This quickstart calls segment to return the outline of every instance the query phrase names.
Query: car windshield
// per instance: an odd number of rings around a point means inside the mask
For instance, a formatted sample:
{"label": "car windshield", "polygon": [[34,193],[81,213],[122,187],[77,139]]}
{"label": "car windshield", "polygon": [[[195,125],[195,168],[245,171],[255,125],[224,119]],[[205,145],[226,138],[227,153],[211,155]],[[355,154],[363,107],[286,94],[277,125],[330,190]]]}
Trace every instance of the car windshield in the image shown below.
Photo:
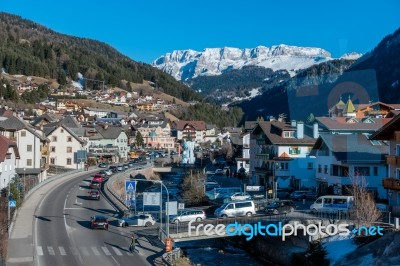
{"label": "car windshield", "polygon": [[107,222],[107,219],[102,217],[96,217],[95,220],[97,222]]}

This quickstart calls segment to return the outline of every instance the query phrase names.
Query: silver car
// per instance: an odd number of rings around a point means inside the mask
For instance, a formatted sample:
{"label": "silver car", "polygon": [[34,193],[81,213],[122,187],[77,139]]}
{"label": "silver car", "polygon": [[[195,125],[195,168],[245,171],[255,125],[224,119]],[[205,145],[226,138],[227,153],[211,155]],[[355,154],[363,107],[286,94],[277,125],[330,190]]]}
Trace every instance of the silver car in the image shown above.
{"label": "silver car", "polygon": [[133,215],[124,217],[118,220],[118,224],[120,227],[133,226],[144,226],[148,227],[154,225],[156,222],[154,218],[151,214],[140,214],[138,215]]}
{"label": "silver car", "polygon": [[194,221],[199,222],[206,219],[206,215],[204,211],[203,210],[189,209],[184,209],[176,215],[170,217],[170,222],[173,223],[187,222]]}

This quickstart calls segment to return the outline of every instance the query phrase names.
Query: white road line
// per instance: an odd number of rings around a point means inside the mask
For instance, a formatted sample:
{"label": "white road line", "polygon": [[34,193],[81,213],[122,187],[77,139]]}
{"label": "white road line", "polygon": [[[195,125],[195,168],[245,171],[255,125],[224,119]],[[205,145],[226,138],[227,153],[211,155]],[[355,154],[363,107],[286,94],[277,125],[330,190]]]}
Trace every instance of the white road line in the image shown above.
{"label": "white road line", "polygon": [[128,256],[133,256],[133,252],[126,252]]}
{"label": "white road line", "polygon": [[114,260],[115,264],[115,265],[120,266],[120,265],[117,261],[113,256],[110,257]]}
{"label": "white road line", "polygon": [[72,207],[70,208],[63,208],[66,210],[86,210],[84,208],[80,207],[74,207],[76,208]]}
{"label": "white road line", "polygon": [[85,247],[80,247],[80,249],[82,252],[84,256],[89,256],[89,252],[87,248]]}
{"label": "white road line", "polygon": [[63,256],[67,255],[65,250],[64,247],[60,246],[59,245],[59,250],[61,255]]}
{"label": "white road line", "polygon": [[39,256],[43,256],[44,254],[43,255],[43,250],[41,246],[37,246],[36,249],[38,257]]}
{"label": "white road line", "polygon": [[47,247],[49,254],[50,255],[54,256],[55,254],[55,252],[53,248],[54,247],[48,246]]}
{"label": "white road line", "polygon": [[76,205],[82,205],[82,203],[77,201],[77,198],[76,200]]}
{"label": "white road line", "polygon": [[100,256],[100,252],[98,251],[97,247],[91,247],[91,248],[93,252],[96,256]]}
{"label": "white road line", "polygon": [[109,250],[105,247],[101,247],[103,251],[107,256],[111,256],[111,254]]}
{"label": "white road line", "polygon": [[114,247],[111,248],[115,251],[114,252],[119,256],[122,256],[122,254],[118,248]]}

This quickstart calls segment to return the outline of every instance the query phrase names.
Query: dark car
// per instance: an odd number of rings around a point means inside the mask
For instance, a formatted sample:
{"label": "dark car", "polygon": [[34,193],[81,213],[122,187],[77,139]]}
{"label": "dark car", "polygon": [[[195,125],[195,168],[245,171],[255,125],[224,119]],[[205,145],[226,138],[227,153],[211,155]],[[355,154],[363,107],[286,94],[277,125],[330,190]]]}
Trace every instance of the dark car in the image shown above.
{"label": "dark car", "polygon": [[268,214],[280,214],[285,213],[283,214],[289,213],[295,210],[296,209],[296,205],[290,200],[283,200],[281,201],[277,201],[271,202],[267,205],[265,207],[265,212]]}
{"label": "dark car", "polygon": [[294,200],[299,200],[306,199],[306,195],[308,191],[302,190],[297,190],[299,191],[294,191],[290,196],[291,199]]}
{"label": "dark car", "polygon": [[118,170],[117,171],[117,166],[115,165],[113,165],[108,168],[114,172],[117,172]]}
{"label": "dark car", "polygon": [[103,229],[108,230],[109,222],[108,224],[108,219],[106,216],[100,215],[96,215],[90,218],[90,228],[93,229]]}
{"label": "dark car", "polygon": [[307,198],[305,199],[315,200],[318,196],[316,192],[312,191],[308,191],[305,196]]}
{"label": "dark car", "polygon": [[108,163],[103,163],[105,162],[101,163],[97,166],[100,168],[107,168],[108,167]]}
{"label": "dark car", "polygon": [[100,194],[98,190],[92,190],[88,192],[89,196],[89,200],[90,199],[100,200]]}
{"label": "dark car", "polygon": [[101,175],[103,178],[106,177],[107,174],[105,170],[103,170],[99,171],[96,175]]}
{"label": "dark car", "polygon": [[96,180],[92,180],[89,185],[90,188],[93,189],[100,189],[101,184],[100,182]]}

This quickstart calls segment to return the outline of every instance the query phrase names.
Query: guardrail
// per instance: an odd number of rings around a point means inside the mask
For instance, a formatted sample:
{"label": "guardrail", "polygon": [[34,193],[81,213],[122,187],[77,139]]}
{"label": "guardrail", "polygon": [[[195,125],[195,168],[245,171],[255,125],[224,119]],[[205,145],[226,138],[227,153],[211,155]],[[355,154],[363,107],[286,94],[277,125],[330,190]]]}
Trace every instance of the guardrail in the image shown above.
{"label": "guardrail", "polygon": [[171,251],[163,254],[162,257],[163,262],[169,266],[170,266],[174,265],[174,261],[178,260],[181,256],[181,250],[180,248],[176,248]]}

